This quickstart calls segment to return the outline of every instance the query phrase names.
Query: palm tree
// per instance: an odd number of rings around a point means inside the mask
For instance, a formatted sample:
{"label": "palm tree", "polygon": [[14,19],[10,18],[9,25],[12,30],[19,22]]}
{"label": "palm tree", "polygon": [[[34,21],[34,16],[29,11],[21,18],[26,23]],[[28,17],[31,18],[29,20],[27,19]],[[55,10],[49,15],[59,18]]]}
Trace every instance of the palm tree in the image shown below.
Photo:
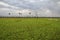
{"label": "palm tree", "polygon": [[31,11],[29,14],[31,15]]}
{"label": "palm tree", "polygon": [[22,13],[19,13],[19,16],[22,17]]}
{"label": "palm tree", "polygon": [[19,13],[19,15],[22,15],[22,13]]}
{"label": "palm tree", "polygon": [[38,16],[37,11],[35,11],[35,14],[37,18]]}
{"label": "palm tree", "polygon": [[11,13],[8,14],[11,15]]}

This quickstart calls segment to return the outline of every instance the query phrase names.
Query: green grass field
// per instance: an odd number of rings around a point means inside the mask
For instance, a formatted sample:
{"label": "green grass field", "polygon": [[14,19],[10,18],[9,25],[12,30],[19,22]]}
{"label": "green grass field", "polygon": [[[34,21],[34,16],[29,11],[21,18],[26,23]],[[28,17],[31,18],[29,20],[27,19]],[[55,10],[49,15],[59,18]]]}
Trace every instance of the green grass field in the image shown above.
{"label": "green grass field", "polygon": [[0,40],[60,40],[60,18],[0,18]]}

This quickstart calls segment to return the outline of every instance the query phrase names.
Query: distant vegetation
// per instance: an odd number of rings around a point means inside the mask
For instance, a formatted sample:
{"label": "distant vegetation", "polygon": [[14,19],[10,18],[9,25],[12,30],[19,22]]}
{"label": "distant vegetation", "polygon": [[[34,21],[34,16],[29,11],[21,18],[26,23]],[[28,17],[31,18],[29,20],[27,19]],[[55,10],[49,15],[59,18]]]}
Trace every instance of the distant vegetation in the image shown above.
{"label": "distant vegetation", "polygon": [[0,40],[60,40],[60,18],[0,18]]}

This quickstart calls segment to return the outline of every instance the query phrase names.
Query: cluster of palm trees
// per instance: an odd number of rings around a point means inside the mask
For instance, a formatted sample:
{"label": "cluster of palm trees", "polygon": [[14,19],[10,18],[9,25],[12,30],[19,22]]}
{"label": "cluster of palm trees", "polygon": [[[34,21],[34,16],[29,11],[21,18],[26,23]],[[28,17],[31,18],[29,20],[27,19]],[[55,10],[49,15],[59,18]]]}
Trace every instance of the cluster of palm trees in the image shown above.
{"label": "cluster of palm trees", "polygon": [[[29,15],[31,15],[31,12],[29,12]],[[19,15],[22,15],[22,13],[19,13]],[[11,13],[8,14],[11,15]]]}
{"label": "cluster of palm trees", "polygon": [[[34,17],[38,17],[38,15],[36,11],[35,14],[36,16]],[[33,13],[30,12],[27,14],[31,15]],[[21,15],[23,14],[19,12],[18,14]],[[8,13],[8,15],[11,15],[11,13]]]}

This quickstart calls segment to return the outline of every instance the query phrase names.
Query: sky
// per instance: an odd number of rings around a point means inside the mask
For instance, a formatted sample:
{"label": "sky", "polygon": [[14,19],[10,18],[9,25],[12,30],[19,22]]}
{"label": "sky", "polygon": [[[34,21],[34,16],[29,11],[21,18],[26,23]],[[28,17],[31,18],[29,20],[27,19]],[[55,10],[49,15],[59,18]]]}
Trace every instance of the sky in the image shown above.
{"label": "sky", "polygon": [[[25,11],[28,10],[31,10],[29,11],[33,10],[35,10],[31,12],[36,12],[37,12],[38,16],[40,16],[47,17],[45,16],[49,17],[53,16],[51,17],[60,17],[60,0],[0,0],[0,16],[8,16],[7,12],[8,14],[10,12],[14,13],[14,14],[19,12],[19,11],[23,12],[22,10],[26,10],[24,11],[26,13]],[[16,16],[15,14],[14,16]],[[34,14],[35,13],[33,13],[33,14]],[[13,15],[12,14],[12,16],[13,16]],[[17,16],[18,16],[18,15],[17,14]]]}

